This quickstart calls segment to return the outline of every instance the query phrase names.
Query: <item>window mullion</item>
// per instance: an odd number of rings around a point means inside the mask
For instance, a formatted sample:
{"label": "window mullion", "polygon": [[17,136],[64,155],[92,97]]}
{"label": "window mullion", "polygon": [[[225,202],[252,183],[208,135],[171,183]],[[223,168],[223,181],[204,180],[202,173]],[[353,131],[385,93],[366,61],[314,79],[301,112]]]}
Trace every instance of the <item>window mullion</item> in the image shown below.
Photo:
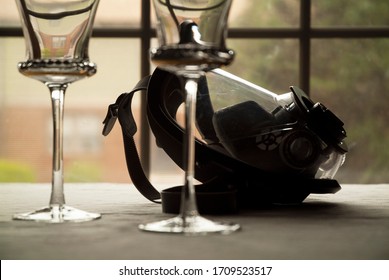
{"label": "window mullion", "polygon": [[300,86],[309,96],[310,92],[310,54],[311,26],[311,0],[301,0],[300,13],[300,35],[299,58],[299,80]]}

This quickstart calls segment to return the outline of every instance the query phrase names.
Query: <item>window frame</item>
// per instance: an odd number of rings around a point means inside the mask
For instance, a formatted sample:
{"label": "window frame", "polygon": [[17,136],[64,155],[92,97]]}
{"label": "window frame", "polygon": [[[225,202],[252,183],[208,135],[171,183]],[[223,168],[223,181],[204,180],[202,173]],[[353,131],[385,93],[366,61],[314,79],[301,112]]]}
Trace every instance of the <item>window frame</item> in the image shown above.
{"label": "window frame", "polygon": [[[368,39],[389,38],[389,26],[381,27],[365,27],[361,26],[355,27],[312,27],[311,22],[311,0],[300,0],[300,19],[298,27],[284,28],[252,28],[230,28],[228,32],[228,37],[235,39],[298,39],[299,43],[299,85],[309,96],[310,90],[310,82],[311,40],[314,39]],[[152,27],[151,20],[151,1],[147,0],[141,0],[141,21],[139,27],[123,28],[94,28],[92,36],[98,38],[133,38],[140,39],[141,44],[140,73],[141,77],[146,76],[150,74],[151,67],[149,55],[151,40],[156,37],[156,30]],[[150,139],[150,130],[145,126],[141,126],[140,129],[141,161],[146,174],[150,173],[150,160],[151,156]],[[22,37],[23,33],[21,27],[0,27],[0,37]],[[145,95],[141,95],[141,122],[146,124],[146,100]]]}

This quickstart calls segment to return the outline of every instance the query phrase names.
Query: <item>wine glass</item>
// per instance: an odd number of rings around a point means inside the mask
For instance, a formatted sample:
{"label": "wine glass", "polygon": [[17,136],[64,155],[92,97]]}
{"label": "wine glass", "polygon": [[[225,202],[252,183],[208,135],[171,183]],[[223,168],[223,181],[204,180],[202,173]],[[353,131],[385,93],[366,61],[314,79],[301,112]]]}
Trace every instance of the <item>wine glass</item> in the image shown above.
{"label": "wine glass", "polygon": [[185,177],[181,197],[180,212],[178,216],[165,220],[138,225],[140,229],[145,231],[174,233],[195,234],[220,233],[227,234],[240,229],[239,224],[214,222],[199,215],[196,201],[194,183],[195,155],[195,118],[196,98],[199,80],[207,71],[230,63],[235,54],[225,46],[226,25],[228,15],[232,0],[153,0],[158,22],[158,32],[160,47],[151,50],[151,59],[157,66],[174,73],[181,79],[185,93],[185,128],[184,141],[184,157]]}
{"label": "wine glass", "polygon": [[14,215],[13,218],[17,220],[26,220],[56,223],[71,221],[87,221],[100,218],[101,214],[90,213],[65,205],[63,170],[63,124],[65,91],[70,83],[96,74],[96,65],[88,60],[88,45],[99,0],[16,0],[19,13],[21,19],[27,54],[27,60],[18,64],[19,71],[24,75],[42,82],[47,86],[50,92],[52,106],[53,128],[53,142],[52,181],[51,198],[48,206],[32,212]]}

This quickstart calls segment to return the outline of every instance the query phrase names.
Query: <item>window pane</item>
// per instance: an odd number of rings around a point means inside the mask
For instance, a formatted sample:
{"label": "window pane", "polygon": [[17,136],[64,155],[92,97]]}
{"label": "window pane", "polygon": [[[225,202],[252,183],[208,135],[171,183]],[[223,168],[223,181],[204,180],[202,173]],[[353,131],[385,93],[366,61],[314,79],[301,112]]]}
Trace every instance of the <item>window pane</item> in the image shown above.
{"label": "window pane", "polygon": [[385,0],[363,1],[341,0],[335,1],[312,1],[311,17],[313,26],[389,26],[389,1]]}
{"label": "window pane", "polygon": [[[114,2],[102,0],[99,5],[95,20],[95,27],[122,27],[120,28],[136,27],[140,26],[141,6],[141,0],[115,0]],[[0,11],[0,26],[16,27],[20,26],[20,22],[17,11],[15,0],[9,0],[5,1],[2,1],[2,5]]]}
{"label": "window pane", "polygon": [[381,183],[389,181],[388,165],[389,161],[389,128],[388,124],[389,116],[389,52],[389,39],[341,40],[314,40],[312,46],[312,65],[311,90],[313,99],[321,102],[335,112],[345,123],[345,128],[348,135],[347,140],[349,147],[349,152],[344,167],[340,169],[338,176],[341,181],[353,183]]}
{"label": "window pane", "polygon": [[[140,43],[138,39],[108,39],[92,38],[90,44],[90,59],[98,65],[97,75],[84,79],[70,85],[67,91],[65,100],[64,139],[65,181],[100,181],[125,182],[129,181],[125,163],[120,126],[117,124],[111,134],[106,137],[101,136],[102,122],[105,116],[107,106],[115,101],[118,95],[129,90],[140,78],[139,72]],[[48,89],[43,84],[28,78],[18,73],[16,66],[19,61],[23,60],[25,51],[23,38],[3,38],[0,41],[0,181],[12,181],[49,182],[51,178],[51,142],[52,136],[50,98]],[[135,118],[139,120],[139,98],[135,98],[133,107]]]}
{"label": "window pane", "polygon": [[227,46],[236,52],[236,57],[233,62],[226,70],[242,78],[259,85],[267,89],[276,93],[284,93],[289,91],[289,86],[294,85],[298,85],[298,41],[291,39],[269,40],[271,39],[229,39]]}
{"label": "window pane", "polygon": [[20,26],[20,22],[15,1],[3,1],[1,6],[0,13],[0,26],[3,27],[5,26],[12,27]]}
{"label": "window pane", "polygon": [[255,27],[294,27],[299,25],[299,12],[300,0],[294,0],[287,1],[283,0],[240,0],[238,1],[233,1],[229,17],[229,27],[236,27],[250,28]]}
{"label": "window pane", "polygon": [[136,27],[140,27],[141,9],[141,0],[116,0],[112,1],[100,0],[100,1],[95,21],[95,27],[118,27],[123,28]]}

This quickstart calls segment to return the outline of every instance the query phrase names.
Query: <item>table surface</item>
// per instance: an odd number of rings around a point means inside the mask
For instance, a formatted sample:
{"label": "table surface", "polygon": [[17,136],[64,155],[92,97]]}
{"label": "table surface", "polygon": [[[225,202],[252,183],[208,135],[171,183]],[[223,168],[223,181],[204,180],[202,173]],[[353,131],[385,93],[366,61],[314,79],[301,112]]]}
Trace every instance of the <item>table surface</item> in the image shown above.
{"label": "table surface", "polygon": [[138,230],[137,224],[164,219],[173,215],[162,213],[160,205],[154,204],[144,199],[130,184],[65,184],[66,201],[69,205],[88,211],[102,213],[102,218],[91,222],[75,223],[51,224],[12,220],[12,214],[30,211],[47,205],[50,192],[50,184],[9,184],[1,183],[0,188],[0,259],[116,259],[231,259],[306,260],[375,259],[389,259],[389,184],[371,185],[342,185],[342,190],[335,194],[320,194],[310,195],[301,205],[287,206],[271,206],[256,210],[242,211],[236,215],[209,217],[215,220],[232,221],[241,223],[242,231],[227,235],[187,236],[172,234],[146,233]]}

